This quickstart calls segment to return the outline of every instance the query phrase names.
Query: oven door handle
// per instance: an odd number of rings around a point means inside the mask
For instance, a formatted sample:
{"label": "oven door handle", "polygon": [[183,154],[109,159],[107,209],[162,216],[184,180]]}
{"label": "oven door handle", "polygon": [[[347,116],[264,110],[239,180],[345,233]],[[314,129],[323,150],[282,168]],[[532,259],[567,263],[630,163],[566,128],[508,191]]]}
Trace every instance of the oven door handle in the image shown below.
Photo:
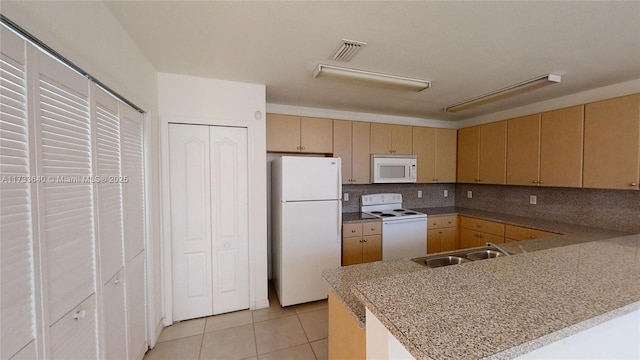
{"label": "oven door handle", "polygon": [[403,219],[391,220],[387,220],[383,221],[383,224],[386,225],[401,224],[415,222],[424,222],[426,226],[427,218],[425,217],[421,218]]}

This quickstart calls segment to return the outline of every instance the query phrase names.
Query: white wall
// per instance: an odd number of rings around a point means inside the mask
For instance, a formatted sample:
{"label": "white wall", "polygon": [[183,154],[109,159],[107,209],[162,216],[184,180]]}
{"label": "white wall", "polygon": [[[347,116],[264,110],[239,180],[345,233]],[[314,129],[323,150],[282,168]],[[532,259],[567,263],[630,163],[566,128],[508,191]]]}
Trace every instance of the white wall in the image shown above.
{"label": "white wall", "polygon": [[[159,160],[159,124],[158,120],[157,71],[101,1],[72,1],[68,2],[54,1],[0,1],[0,10],[3,15],[109,87],[147,112],[147,141],[149,195],[148,200],[148,251],[150,288],[149,315],[150,328],[157,329],[161,322],[161,318],[160,249]],[[150,343],[154,344],[159,333],[152,333]]]}
{"label": "white wall", "polygon": [[[165,73],[158,73],[159,114],[161,119],[164,142],[168,121],[188,122],[192,119],[198,123],[246,126],[248,130],[249,152],[249,203],[250,279],[250,305],[252,309],[268,306],[267,230],[266,197],[267,180],[266,163],[266,129],[265,125],[266,85],[242,83]],[[165,247],[169,240],[168,235],[165,239]],[[168,204],[168,198],[165,204],[165,212]],[[168,190],[166,182],[162,184]],[[168,290],[165,295],[169,296]]]}

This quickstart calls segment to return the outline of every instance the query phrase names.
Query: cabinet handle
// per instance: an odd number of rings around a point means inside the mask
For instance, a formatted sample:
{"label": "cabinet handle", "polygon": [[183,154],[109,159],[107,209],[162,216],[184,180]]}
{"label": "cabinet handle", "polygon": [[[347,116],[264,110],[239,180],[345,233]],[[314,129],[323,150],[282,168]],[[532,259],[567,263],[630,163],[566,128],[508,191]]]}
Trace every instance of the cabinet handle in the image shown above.
{"label": "cabinet handle", "polygon": [[477,225],[477,228],[482,228],[482,225]]}
{"label": "cabinet handle", "polygon": [[351,232],[354,233],[357,231],[354,229],[352,229]]}
{"label": "cabinet handle", "polygon": [[533,180],[533,183],[536,184],[538,183],[538,180]]}
{"label": "cabinet handle", "polygon": [[79,310],[73,315],[73,319],[77,321],[83,319],[86,315],[86,311],[84,310]]}
{"label": "cabinet handle", "polygon": [[299,146],[295,147],[299,150],[301,150],[301,147]]}
{"label": "cabinet handle", "polygon": [[375,231],[376,230],[375,226],[374,228],[370,228],[371,231]]}
{"label": "cabinet handle", "polygon": [[363,241],[363,239],[360,239],[359,242],[362,243]]}
{"label": "cabinet handle", "polygon": [[631,186],[637,186],[637,183],[634,182],[629,185]]}
{"label": "cabinet handle", "polygon": [[531,234],[530,239],[535,239],[535,237],[536,236],[532,235]]}
{"label": "cabinet handle", "polygon": [[362,241],[366,243],[368,241],[366,239],[362,239],[364,240]]}
{"label": "cabinet handle", "polygon": [[441,231],[439,231],[439,234],[443,234],[443,232]]}
{"label": "cabinet handle", "polygon": [[539,180],[539,184],[543,184],[543,180]]}
{"label": "cabinet handle", "polygon": [[118,278],[114,280],[114,284],[117,284],[115,285],[119,284],[119,279]]}
{"label": "cabinet handle", "polygon": [[303,145],[301,148],[301,150],[305,150],[306,149]]}

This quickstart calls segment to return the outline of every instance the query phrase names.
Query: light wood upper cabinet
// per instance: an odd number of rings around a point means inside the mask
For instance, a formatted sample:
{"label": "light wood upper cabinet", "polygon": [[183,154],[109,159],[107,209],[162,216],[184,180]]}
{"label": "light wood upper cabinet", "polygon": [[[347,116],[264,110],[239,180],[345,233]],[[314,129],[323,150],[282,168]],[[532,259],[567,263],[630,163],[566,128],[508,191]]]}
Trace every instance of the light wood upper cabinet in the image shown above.
{"label": "light wood upper cabinet", "polygon": [[582,187],[583,115],[583,106],[581,105],[508,120],[507,183],[511,185],[523,185],[565,187]]}
{"label": "light wood upper cabinet", "polygon": [[475,183],[478,179],[479,155],[480,129],[479,125],[473,127],[458,129],[457,158],[457,181],[463,183]]}
{"label": "light wood upper cabinet", "polygon": [[479,179],[479,183],[488,184],[506,184],[506,147],[507,125],[506,121],[501,121],[480,126],[480,144]]}
{"label": "light wood upper cabinet", "polygon": [[507,121],[501,121],[458,130],[458,152],[457,156],[458,160],[458,182],[466,182],[488,184],[506,184],[506,141]]}
{"label": "light wood upper cabinet", "polygon": [[640,173],[640,94],[626,96],[592,103],[585,105],[584,166],[584,173],[583,186],[589,188],[630,189],[639,189]]}
{"label": "light wood upper cabinet", "polygon": [[397,125],[377,123],[371,123],[371,154],[412,154],[412,127],[404,125]]}
{"label": "light wood upper cabinet", "polygon": [[456,181],[456,157],[457,131],[453,129],[441,129],[422,127],[413,127],[413,154],[417,156],[418,174],[417,183],[444,183]]}
{"label": "light wood upper cabinet", "polygon": [[334,120],[333,129],[333,156],[342,158],[342,180],[343,184],[370,184],[370,152],[369,148],[370,136],[370,124],[366,122],[355,122],[344,120]]}
{"label": "light wood upper cabinet", "polygon": [[514,185],[531,185],[538,184],[540,137],[540,114],[531,115],[507,120],[507,131],[508,135],[507,146],[507,184]]}
{"label": "light wood upper cabinet", "polygon": [[582,188],[584,116],[584,106],[580,105],[542,113],[540,121],[540,155],[539,186],[570,187]]}
{"label": "light wood upper cabinet", "polygon": [[314,153],[323,153],[328,154],[332,152],[333,142],[333,122],[329,119],[316,118],[277,114],[267,114],[266,132],[267,142],[267,151],[274,152],[291,152]]}

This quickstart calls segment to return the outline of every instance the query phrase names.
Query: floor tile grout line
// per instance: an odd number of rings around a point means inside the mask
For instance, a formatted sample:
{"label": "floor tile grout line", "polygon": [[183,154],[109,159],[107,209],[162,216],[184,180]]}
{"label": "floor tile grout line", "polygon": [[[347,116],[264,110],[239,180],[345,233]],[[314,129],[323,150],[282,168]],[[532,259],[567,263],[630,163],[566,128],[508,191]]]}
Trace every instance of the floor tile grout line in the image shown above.
{"label": "floor tile grout line", "polygon": [[255,320],[253,316],[253,310],[252,313],[252,325],[254,338],[254,342],[255,354],[257,360],[259,357],[257,336],[255,326]]}

